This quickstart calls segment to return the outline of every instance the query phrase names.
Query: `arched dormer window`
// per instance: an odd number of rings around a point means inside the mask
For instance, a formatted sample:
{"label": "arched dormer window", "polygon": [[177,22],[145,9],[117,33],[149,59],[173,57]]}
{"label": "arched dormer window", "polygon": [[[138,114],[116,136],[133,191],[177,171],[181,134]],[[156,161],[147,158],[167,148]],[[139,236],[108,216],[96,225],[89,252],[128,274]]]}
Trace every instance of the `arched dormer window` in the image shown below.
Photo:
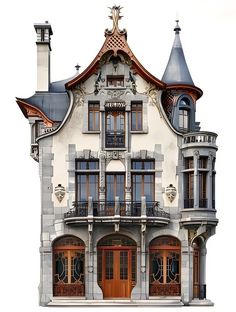
{"label": "arched dormer window", "polygon": [[191,102],[189,98],[185,97],[181,97],[179,100],[178,107],[178,128],[180,131],[185,133],[191,131],[192,127],[193,129],[192,125],[194,121]]}

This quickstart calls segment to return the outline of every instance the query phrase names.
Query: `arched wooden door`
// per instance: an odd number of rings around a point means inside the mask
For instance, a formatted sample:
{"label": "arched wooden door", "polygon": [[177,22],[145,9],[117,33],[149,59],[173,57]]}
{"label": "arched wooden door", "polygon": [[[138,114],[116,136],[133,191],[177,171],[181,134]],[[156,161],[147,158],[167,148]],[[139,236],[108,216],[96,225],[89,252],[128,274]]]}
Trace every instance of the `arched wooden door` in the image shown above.
{"label": "arched wooden door", "polygon": [[84,277],[84,261],[85,249],[83,241],[73,236],[64,236],[64,237],[57,239],[53,245],[53,296],[85,296]]}
{"label": "arched wooden door", "polygon": [[98,245],[98,283],[101,288],[103,292],[104,299],[115,298],[130,298],[132,289],[135,285],[136,281],[136,246],[135,242],[131,239],[125,236],[119,235],[112,235],[102,239]]}
{"label": "arched wooden door", "polygon": [[181,294],[180,273],[180,244],[179,240],[173,237],[167,236],[163,236],[155,239],[150,243],[149,254],[149,296],[178,296]]}

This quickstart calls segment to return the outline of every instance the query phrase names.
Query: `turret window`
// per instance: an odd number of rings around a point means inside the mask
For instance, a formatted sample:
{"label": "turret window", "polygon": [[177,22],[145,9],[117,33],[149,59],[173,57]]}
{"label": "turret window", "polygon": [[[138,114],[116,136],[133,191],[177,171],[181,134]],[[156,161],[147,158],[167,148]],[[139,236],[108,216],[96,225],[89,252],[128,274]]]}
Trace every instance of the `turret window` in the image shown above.
{"label": "turret window", "polygon": [[188,98],[182,98],[179,102],[179,122],[178,127],[179,125],[179,130],[183,132],[188,132],[190,129],[190,117],[191,109],[190,102]]}

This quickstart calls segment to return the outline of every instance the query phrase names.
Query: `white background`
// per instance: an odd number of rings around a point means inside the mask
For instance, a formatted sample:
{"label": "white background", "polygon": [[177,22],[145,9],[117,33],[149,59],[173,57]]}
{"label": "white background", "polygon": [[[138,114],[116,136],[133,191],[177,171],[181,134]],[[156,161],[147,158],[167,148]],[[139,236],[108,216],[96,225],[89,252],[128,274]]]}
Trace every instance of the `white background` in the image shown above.
{"label": "white background", "polygon": [[[114,0],[69,0],[65,1],[57,0],[8,0],[0,4],[0,53],[1,97],[0,110],[1,114],[0,191],[1,214],[0,219],[0,303],[1,311],[10,311],[21,310],[25,312],[33,312],[43,310],[38,305],[38,290],[40,268],[39,259],[40,231],[40,192],[38,164],[29,157],[30,137],[30,127],[15,101],[15,96],[23,98],[31,97],[36,89],[36,35],[32,23],[50,21],[54,32],[52,39],[52,81],[64,79],[74,75],[77,62],[81,65],[81,71],[87,67],[99,51],[104,41],[104,29],[111,28],[112,22],[107,16],[111,13],[107,8],[115,4],[123,6],[120,28],[126,28],[128,32],[128,43],[134,53],[148,71],[161,80],[168,59],[174,38],[174,29],[176,16],[180,19],[181,39],[188,65],[195,84],[203,90],[204,94],[197,104],[197,120],[201,122],[202,129],[219,133],[217,141],[219,148],[217,155],[217,189],[216,206],[220,222],[217,228],[217,234],[208,241],[207,270],[207,297],[216,303],[213,308],[202,308],[201,311],[221,311],[225,309],[234,310],[236,273],[235,268],[235,240],[233,236],[236,215],[235,194],[235,136],[233,130],[236,115],[235,102],[236,51],[235,47],[236,33],[236,1],[224,0],[180,0],[176,1],[166,0],[121,0],[115,3]],[[174,311],[170,308],[140,308],[129,308],[141,311],[158,309],[160,311]],[[182,308],[186,311],[198,311],[199,308]],[[103,308],[96,310],[117,310],[121,308]],[[70,311],[67,307],[59,311]],[[89,308],[76,308],[85,311]]]}

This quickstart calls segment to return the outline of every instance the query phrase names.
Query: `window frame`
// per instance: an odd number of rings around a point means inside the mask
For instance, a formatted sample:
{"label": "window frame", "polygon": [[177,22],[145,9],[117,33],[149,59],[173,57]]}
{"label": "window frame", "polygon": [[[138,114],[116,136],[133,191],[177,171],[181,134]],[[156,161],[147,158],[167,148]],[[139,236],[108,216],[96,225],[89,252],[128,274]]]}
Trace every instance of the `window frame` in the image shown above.
{"label": "window frame", "polygon": [[[99,101],[89,101],[88,104],[88,131],[91,132],[96,132],[100,131],[100,105]],[[98,123],[97,125],[96,119],[96,115],[98,115]],[[92,123],[91,122],[92,120]],[[91,126],[92,125],[92,128]]]}
{"label": "window frame", "polygon": [[[143,131],[143,102],[141,101],[134,101],[132,102],[131,103],[131,131],[135,131],[133,132],[139,131]],[[139,116],[141,113],[140,126],[139,125]],[[135,124],[135,127],[132,126]],[[136,115],[135,116],[135,117],[132,116]]]}

